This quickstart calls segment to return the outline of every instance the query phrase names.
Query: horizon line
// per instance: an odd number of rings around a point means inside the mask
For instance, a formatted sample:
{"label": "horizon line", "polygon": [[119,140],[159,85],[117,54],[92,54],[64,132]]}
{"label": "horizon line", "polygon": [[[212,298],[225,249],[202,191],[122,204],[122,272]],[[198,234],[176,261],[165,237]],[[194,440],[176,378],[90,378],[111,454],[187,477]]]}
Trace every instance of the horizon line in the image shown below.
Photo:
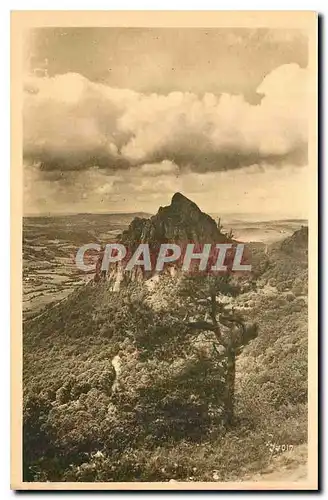
{"label": "horizon line", "polygon": [[[86,215],[126,215],[143,214],[151,216],[156,215],[153,213],[141,210],[137,210],[135,211],[114,211],[92,212],[53,212],[31,213],[23,213],[23,218],[28,217],[56,217]],[[261,217],[262,222],[268,221],[279,220],[283,221],[290,220],[308,221],[308,219],[303,216],[289,215],[284,216],[272,214],[267,214],[268,218]],[[264,215],[265,214],[259,214],[255,212],[246,213],[242,212],[230,212],[226,213],[214,212],[206,212],[211,216],[215,216],[219,217],[224,220],[226,216],[227,217],[236,216],[248,217]],[[260,219],[255,220],[259,221]]]}

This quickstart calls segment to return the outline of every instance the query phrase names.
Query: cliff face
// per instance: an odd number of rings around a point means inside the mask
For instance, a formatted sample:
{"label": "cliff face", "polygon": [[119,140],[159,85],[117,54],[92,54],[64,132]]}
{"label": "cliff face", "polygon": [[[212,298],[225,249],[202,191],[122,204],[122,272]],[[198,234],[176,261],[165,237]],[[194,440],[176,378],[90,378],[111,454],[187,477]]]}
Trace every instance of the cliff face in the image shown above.
{"label": "cliff face", "polygon": [[215,221],[207,214],[201,211],[195,203],[179,193],[175,193],[169,206],[160,207],[156,215],[148,219],[135,218],[131,223],[128,229],[124,231],[121,237],[121,242],[127,245],[132,245],[141,243],[158,244],[169,242],[172,243],[184,243],[188,242],[203,243],[218,243],[227,241],[226,236],[220,232]]}
{"label": "cliff face", "polygon": [[[175,193],[172,198],[170,206],[160,207],[157,214],[148,219],[136,217],[130,224],[127,230],[122,233],[118,241],[128,247],[130,253],[133,253],[137,246],[141,243],[145,243],[149,244],[151,254],[156,255],[158,251],[159,247],[162,243],[175,243],[183,246],[188,243],[223,243],[229,241],[226,235],[221,233],[215,221],[207,214],[201,211],[196,204],[180,193]],[[109,278],[114,284],[114,289],[118,288],[120,283],[123,279],[122,265],[119,263],[110,268],[108,274]],[[124,272],[124,278],[129,280],[150,278],[154,273],[152,272],[144,272],[139,266],[130,272]]]}

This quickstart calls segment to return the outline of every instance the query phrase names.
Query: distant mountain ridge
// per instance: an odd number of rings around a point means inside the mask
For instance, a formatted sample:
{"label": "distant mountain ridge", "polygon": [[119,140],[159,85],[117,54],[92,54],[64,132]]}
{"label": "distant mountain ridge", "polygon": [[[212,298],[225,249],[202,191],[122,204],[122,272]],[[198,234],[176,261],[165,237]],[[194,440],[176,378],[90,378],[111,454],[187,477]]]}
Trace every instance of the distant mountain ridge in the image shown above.
{"label": "distant mountain ridge", "polygon": [[54,218],[61,218],[72,217],[76,218],[83,217],[89,218],[100,217],[112,216],[117,217],[151,217],[151,213],[140,211],[131,211],[133,212],[125,211],[120,212],[81,212],[49,213],[44,213],[34,214],[36,213],[28,214],[30,213],[23,214],[23,219]]}

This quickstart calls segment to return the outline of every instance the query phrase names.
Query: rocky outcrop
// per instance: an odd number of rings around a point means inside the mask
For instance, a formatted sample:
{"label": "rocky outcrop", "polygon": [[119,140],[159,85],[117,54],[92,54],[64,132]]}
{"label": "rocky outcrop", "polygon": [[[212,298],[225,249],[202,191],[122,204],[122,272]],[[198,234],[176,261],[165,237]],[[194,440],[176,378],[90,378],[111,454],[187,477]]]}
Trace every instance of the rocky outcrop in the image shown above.
{"label": "rocky outcrop", "polygon": [[[214,219],[207,214],[201,211],[195,203],[180,193],[176,192],[173,196],[170,205],[159,208],[157,214],[149,218],[144,218],[136,217],[130,224],[128,228],[119,236],[118,241],[126,246],[131,256],[139,244],[146,243],[149,245],[151,255],[157,255],[159,248],[162,243],[174,243],[182,246],[191,243],[199,244],[210,243],[222,243],[230,241],[226,235],[221,231]],[[119,263],[111,266],[106,277],[110,279],[113,283],[113,289],[118,289],[122,280],[147,279],[153,276],[154,272],[146,272],[138,266],[130,272],[122,272],[122,265]],[[168,271],[171,272],[175,266],[173,264]],[[98,274],[95,279],[101,279]]]}
{"label": "rocky outcrop", "polygon": [[135,218],[131,223],[128,229],[124,231],[121,237],[122,244],[130,245],[142,243],[159,244],[168,242],[173,243],[189,242],[202,243],[223,242],[227,241],[227,237],[220,231],[215,221],[207,214],[201,211],[196,204],[180,193],[174,193],[170,206],[160,207],[157,214],[148,219]]}

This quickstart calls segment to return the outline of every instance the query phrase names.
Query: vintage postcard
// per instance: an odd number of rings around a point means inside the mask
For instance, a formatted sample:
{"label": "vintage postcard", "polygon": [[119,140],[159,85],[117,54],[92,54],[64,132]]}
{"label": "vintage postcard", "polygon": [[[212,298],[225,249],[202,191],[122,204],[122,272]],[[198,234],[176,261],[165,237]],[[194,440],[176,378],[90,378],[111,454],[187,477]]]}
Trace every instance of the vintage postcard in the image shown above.
{"label": "vintage postcard", "polygon": [[12,13],[12,247],[12,432],[11,487],[18,490],[101,489],[120,490],[317,490],[318,484],[317,168],[317,15],[313,12],[150,12],[16,11]]}

